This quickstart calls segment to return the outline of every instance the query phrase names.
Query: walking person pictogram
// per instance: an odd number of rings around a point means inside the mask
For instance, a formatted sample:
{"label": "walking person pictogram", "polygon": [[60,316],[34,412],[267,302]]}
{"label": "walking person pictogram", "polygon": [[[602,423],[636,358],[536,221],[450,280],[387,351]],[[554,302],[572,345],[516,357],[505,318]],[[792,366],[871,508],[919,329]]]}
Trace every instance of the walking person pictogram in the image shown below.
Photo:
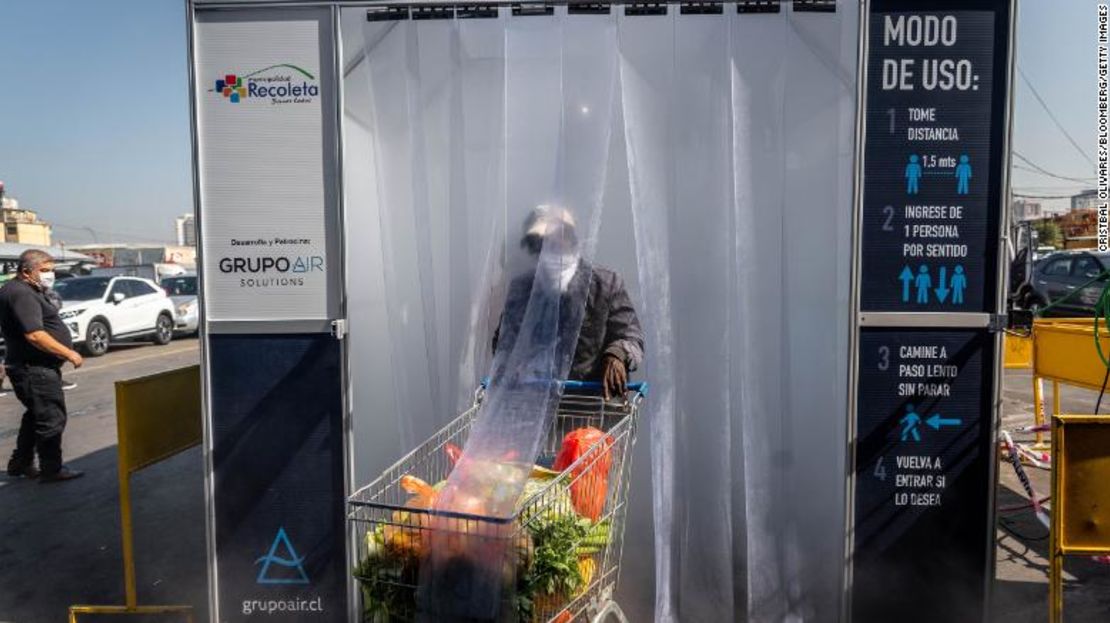
{"label": "walking person pictogram", "polygon": [[920,415],[916,412],[913,404],[906,405],[906,415],[903,416],[900,421],[902,428],[900,440],[904,442],[911,438],[916,442],[920,442],[921,438],[917,429],[922,421]]}

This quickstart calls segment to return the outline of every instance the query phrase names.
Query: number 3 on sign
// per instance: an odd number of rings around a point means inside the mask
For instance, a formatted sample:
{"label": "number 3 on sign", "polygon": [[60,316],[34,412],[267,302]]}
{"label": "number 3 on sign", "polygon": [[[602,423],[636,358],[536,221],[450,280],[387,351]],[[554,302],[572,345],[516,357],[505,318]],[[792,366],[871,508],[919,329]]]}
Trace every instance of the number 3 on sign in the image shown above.
{"label": "number 3 on sign", "polygon": [[881,481],[885,482],[887,473],[885,468],[883,464],[885,457],[880,457],[874,468],[873,475]]}

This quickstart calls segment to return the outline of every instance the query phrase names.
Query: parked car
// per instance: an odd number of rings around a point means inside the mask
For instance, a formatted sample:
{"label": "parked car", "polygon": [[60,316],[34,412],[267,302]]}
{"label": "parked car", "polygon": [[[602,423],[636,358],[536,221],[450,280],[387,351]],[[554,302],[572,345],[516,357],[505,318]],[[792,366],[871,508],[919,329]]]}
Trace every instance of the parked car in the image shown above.
{"label": "parked car", "polygon": [[73,278],[57,282],[54,287],[64,302],[59,315],[67,325],[75,344],[90,356],[102,356],[114,341],[138,338],[149,338],[159,345],[166,345],[172,340],[175,321],[173,301],[151,280],[133,277],[91,276]]}
{"label": "parked car", "polygon": [[164,277],[160,283],[173,302],[175,311],[175,330],[180,333],[187,334],[195,333],[199,326],[199,314],[197,298],[197,275],[182,275],[171,277]]}
{"label": "parked car", "polygon": [[[1034,263],[1031,277],[1019,293],[1017,299],[1027,309],[1037,312],[1054,302],[1061,301],[1046,312],[1050,315],[1059,316],[1092,316],[1100,295],[1109,280],[1104,276],[1099,278],[1110,266],[1110,253],[1103,253],[1087,251],[1069,251],[1052,254]],[[1073,296],[1063,300],[1074,292]]]}

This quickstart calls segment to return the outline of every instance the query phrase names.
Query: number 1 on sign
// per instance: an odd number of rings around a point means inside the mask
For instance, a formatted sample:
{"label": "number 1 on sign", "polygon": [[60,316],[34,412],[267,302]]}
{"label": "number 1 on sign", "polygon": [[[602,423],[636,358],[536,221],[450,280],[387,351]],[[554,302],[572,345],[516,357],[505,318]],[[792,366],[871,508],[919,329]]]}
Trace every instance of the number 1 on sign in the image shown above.
{"label": "number 1 on sign", "polygon": [[885,482],[887,473],[885,468],[883,464],[885,457],[880,457],[878,461],[875,466],[874,470],[873,475],[881,481]]}
{"label": "number 1 on sign", "polygon": [[889,132],[894,135],[895,131],[895,108],[889,108],[887,112],[890,118],[890,127]]}

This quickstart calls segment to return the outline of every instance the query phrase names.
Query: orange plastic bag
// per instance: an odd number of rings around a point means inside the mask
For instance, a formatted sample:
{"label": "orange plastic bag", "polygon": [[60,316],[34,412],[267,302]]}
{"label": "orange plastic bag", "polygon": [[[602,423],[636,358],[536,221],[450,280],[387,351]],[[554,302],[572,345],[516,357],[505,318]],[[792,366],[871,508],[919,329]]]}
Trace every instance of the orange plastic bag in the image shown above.
{"label": "orange plastic bag", "polygon": [[611,437],[597,428],[587,427],[569,432],[564,438],[553,467],[557,471],[563,471],[584,455],[596,444],[603,444],[603,448],[595,451],[581,464],[572,470],[571,501],[576,511],[582,516],[596,522],[603,513],[608,491],[608,475],[612,460],[610,448],[614,443]]}

